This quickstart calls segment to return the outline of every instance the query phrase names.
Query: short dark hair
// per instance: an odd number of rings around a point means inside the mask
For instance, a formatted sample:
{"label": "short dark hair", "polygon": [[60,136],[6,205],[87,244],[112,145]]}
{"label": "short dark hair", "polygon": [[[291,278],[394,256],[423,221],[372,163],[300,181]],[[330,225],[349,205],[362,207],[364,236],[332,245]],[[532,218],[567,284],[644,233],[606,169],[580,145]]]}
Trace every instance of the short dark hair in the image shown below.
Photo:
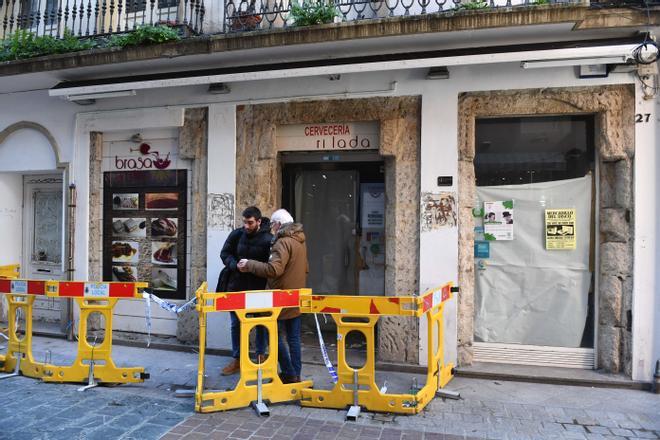
{"label": "short dark hair", "polygon": [[262,216],[261,212],[258,208],[254,206],[251,206],[247,208],[242,212],[242,216],[245,218],[253,218],[256,220],[260,220]]}

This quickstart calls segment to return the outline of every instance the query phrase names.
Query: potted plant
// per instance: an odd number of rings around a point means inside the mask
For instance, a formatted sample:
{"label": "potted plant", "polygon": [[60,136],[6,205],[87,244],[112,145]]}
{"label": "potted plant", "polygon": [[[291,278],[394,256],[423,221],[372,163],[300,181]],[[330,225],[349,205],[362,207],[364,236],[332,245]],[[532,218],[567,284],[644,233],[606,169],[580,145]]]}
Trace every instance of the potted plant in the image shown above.
{"label": "potted plant", "polygon": [[230,19],[229,25],[231,31],[245,31],[254,30],[258,28],[262,20],[262,16],[256,13],[255,0],[252,0],[246,10],[241,10],[235,11],[235,13]]}
{"label": "potted plant", "polygon": [[338,14],[334,2],[331,0],[313,0],[303,1],[301,5],[297,0],[293,0],[291,4],[291,9],[289,18],[294,26],[306,26],[318,24],[324,24],[333,22],[335,18]]}

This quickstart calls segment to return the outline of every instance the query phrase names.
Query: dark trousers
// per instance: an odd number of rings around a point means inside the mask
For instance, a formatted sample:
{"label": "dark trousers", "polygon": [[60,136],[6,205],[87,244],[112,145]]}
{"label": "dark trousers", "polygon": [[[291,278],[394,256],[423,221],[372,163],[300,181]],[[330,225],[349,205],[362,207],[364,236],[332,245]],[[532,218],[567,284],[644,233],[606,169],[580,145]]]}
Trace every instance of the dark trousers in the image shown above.
{"label": "dark trousers", "polygon": [[[236,313],[230,311],[231,323],[232,355],[233,358],[238,359],[240,358],[240,321]],[[261,325],[256,327],[256,351],[257,355],[261,354],[265,354],[267,343],[267,336],[266,329]]]}
{"label": "dark trousers", "polygon": [[282,374],[288,376],[300,376],[302,367],[301,362],[301,317],[299,317],[278,321],[278,332],[279,336],[278,353],[278,359]]}

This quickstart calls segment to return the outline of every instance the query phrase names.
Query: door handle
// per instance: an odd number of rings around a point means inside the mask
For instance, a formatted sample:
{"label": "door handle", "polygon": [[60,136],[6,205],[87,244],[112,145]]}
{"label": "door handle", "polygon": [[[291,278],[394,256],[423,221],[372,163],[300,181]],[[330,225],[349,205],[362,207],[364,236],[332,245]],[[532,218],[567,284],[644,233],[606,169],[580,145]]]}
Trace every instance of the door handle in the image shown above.
{"label": "door handle", "polygon": [[46,273],[51,273],[51,270],[47,269],[37,269],[37,272]]}

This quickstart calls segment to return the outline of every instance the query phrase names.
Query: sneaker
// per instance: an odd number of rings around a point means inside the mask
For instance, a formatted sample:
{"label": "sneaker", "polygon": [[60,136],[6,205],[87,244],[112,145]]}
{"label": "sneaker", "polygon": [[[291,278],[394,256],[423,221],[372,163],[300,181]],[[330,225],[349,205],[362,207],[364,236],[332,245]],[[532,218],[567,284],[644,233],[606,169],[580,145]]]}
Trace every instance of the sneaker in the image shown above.
{"label": "sneaker", "polygon": [[235,374],[239,372],[240,372],[240,363],[239,359],[233,359],[230,363],[223,368],[221,373],[223,376],[227,376]]}

